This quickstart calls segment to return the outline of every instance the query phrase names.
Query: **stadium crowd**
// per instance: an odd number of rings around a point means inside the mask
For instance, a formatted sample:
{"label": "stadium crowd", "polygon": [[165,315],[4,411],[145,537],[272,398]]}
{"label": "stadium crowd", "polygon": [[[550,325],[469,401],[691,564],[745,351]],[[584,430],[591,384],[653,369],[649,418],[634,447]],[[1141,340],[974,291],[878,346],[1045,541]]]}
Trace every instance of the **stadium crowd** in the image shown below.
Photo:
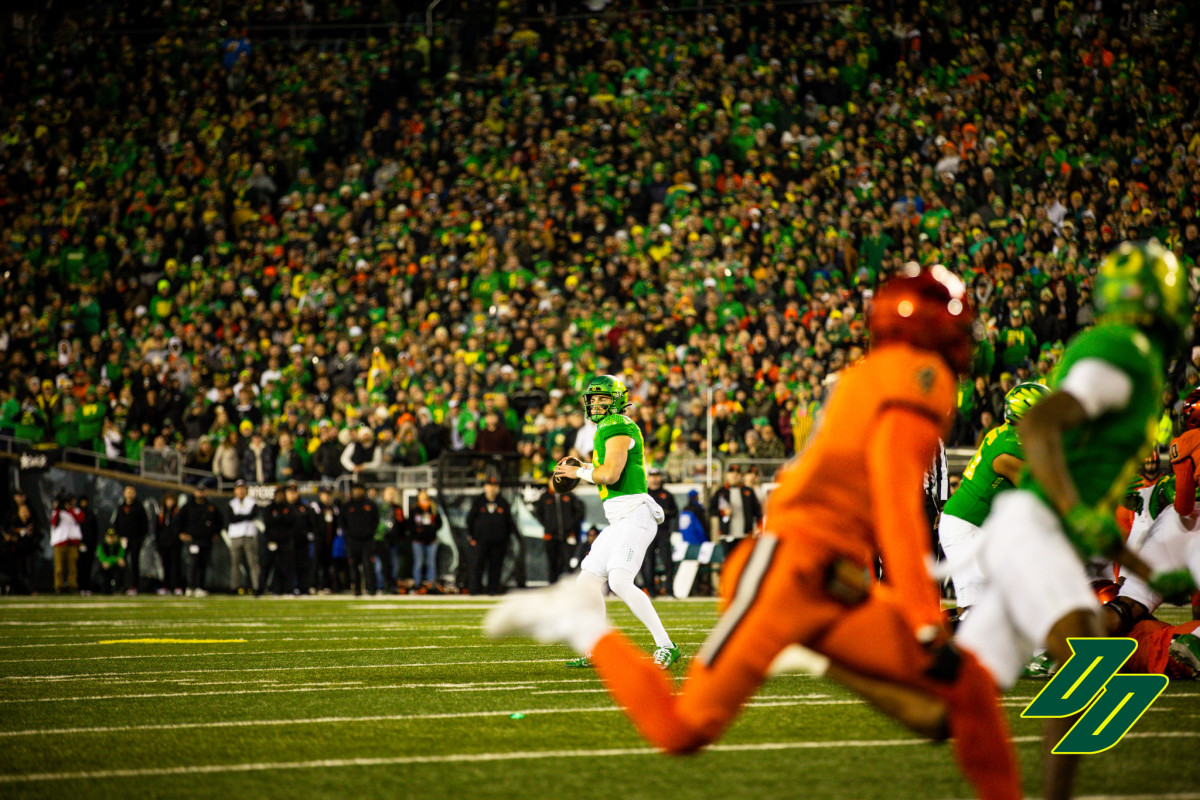
{"label": "stadium crowd", "polygon": [[[133,21],[118,2],[62,19],[30,48],[3,52],[4,116],[0,140],[0,433],[136,459],[144,446],[179,448],[188,466],[233,481],[328,479],[383,463],[418,465],[452,449],[521,453],[533,478],[573,448],[585,423],[576,395],[593,373],[618,373],[628,385],[652,464],[705,454],[707,389],[714,391],[716,456],[782,459],[804,445],[831,374],[863,353],[865,310],[881,277],[910,260],[948,265],[970,284],[984,331],[950,444],[972,447],[1001,417],[1003,393],[1018,381],[1049,376],[1067,338],[1092,321],[1091,282],[1096,261],[1120,240],[1158,237],[1194,275],[1200,250],[1200,136],[1194,91],[1198,8],[1188,4],[1082,4],[995,0],[988,3],[729,4],[687,13],[620,13],[589,19],[502,16],[448,38],[398,26],[374,28],[370,39],[297,43],[239,30],[242,24],[300,19],[304,5],[274,4],[269,21],[231,15],[225,28],[197,2],[172,3]],[[1200,346],[1178,358],[1164,407],[1168,412],[1200,374]],[[160,27],[152,42],[124,31]]]}

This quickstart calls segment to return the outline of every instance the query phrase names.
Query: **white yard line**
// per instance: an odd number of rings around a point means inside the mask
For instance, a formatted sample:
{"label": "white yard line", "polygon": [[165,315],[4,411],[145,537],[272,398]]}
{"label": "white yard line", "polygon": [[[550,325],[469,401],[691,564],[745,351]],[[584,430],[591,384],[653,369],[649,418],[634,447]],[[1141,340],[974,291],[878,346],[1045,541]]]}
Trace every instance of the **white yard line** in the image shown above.
{"label": "white yard line", "polygon": [[[0,663],[26,663],[35,664],[59,662],[100,661],[142,659],[185,658],[283,655],[321,653],[348,653],[353,651],[348,648],[311,648],[307,649],[285,649],[266,651],[241,651],[234,649],[215,652],[175,652],[44,658],[0,659]],[[498,645],[490,643],[471,643],[465,644],[372,646],[356,652],[374,652],[443,649],[496,649]],[[84,678],[100,675],[125,673],[81,673],[76,675],[30,676],[0,676],[0,680],[44,680],[77,677]],[[505,642],[504,647],[546,647],[538,642]],[[700,642],[680,639],[675,643],[686,645],[696,645]],[[159,670],[157,674],[174,674],[178,670]],[[271,641],[305,641],[299,638],[277,639]],[[139,671],[139,674],[156,674],[155,671]]]}
{"label": "white yard line", "polygon": [[[98,734],[167,730],[254,727],[401,721],[410,721],[511,716],[516,715],[617,712],[621,710],[615,705],[587,707],[534,709],[518,709],[491,711],[443,712],[422,714],[326,717],[295,719],[268,719],[116,726],[80,727],[52,729],[32,729],[0,731],[0,738],[7,737],[39,735]],[[816,704],[807,701],[826,697],[823,695],[800,695],[792,697],[771,698],[767,701],[748,703],[750,707],[794,706]],[[392,687],[359,687],[364,688],[396,688]]]}
{"label": "white yard line", "polygon": [[[609,758],[658,754],[655,748],[639,748],[473,753],[384,757],[367,757],[284,762],[263,762],[45,773],[32,773],[0,776],[0,783],[18,783],[162,776],[257,772],[286,770],[458,763],[469,763],[566,758]],[[927,742],[921,739],[775,742],[748,744],[714,745],[706,749],[711,752],[723,753],[926,746]],[[1200,738],[1200,732],[1162,732],[1158,733],[1127,734],[1126,739]],[[1013,737],[1013,743],[1028,744],[1041,742],[1041,736]],[[1198,795],[1169,795],[1172,800],[1188,800]],[[1143,797],[1164,798],[1163,794]]]}
{"label": "white yard line", "polygon": [[[301,667],[231,668],[206,669],[202,670],[176,670],[174,674],[233,672],[242,671],[258,672],[287,671],[377,669],[451,666],[462,666],[464,662],[441,662],[435,663],[384,664],[372,665],[329,665]],[[46,702],[67,702],[101,700],[137,699],[159,697],[193,696],[255,693],[252,689],[245,691],[122,695],[105,695],[35,698],[0,698],[0,705]],[[561,659],[527,659],[525,660],[512,660],[490,661],[489,664],[513,664],[556,663]],[[408,684],[396,685],[359,687],[373,690],[399,688],[408,688]]]}
{"label": "white yard line", "polygon": [[[159,776],[256,772],[282,770],[458,763],[469,763],[562,758],[605,758],[652,755],[659,752],[653,748],[637,748],[475,753],[367,758],[329,759],[306,761],[206,765],[27,774],[0,776],[0,783],[37,782]],[[714,752],[744,752],[813,749],[867,748],[898,746],[927,745],[923,740],[871,740],[816,742],[783,742],[737,745],[716,745],[707,749]],[[1014,741],[1040,741],[1040,737],[1022,737]]]}
{"label": "white yard line", "polygon": [[[150,658],[186,658],[301,654],[330,652],[335,653],[349,653],[353,651],[343,648],[320,648],[311,649],[236,652],[141,654],[70,658],[40,659],[20,659],[32,663],[95,660],[105,661]],[[137,675],[241,671],[304,669],[319,669],[323,667],[269,667],[246,666],[215,669],[169,670],[138,670]],[[29,680],[34,681],[52,679],[86,678],[108,675],[127,675],[127,672],[111,673],[83,673],[72,675],[36,676],[3,676],[3,680]],[[373,647],[370,652],[409,650],[451,649],[452,645],[414,645],[408,646]],[[486,663],[539,663],[535,661],[490,661]],[[472,662],[448,662],[437,666],[461,664],[465,665]],[[520,643],[524,646],[545,647],[536,643]],[[380,667],[405,665],[379,665]]]}

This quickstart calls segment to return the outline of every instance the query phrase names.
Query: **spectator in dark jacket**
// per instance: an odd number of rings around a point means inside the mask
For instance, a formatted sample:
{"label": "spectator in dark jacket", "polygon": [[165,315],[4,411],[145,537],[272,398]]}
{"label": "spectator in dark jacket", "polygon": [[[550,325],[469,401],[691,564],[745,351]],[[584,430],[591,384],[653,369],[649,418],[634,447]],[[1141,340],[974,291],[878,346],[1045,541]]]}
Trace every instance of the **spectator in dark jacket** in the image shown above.
{"label": "spectator in dark jacket", "polygon": [[709,515],[715,519],[722,538],[736,542],[747,536],[752,535],[755,527],[762,516],[762,508],[757,494],[751,484],[753,473],[747,472],[744,478],[740,472],[731,471],[728,483],[714,494],[709,505]]}
{"label": "spectator in dark jacket", "polygon": [[29,505],[21,504],[15,510],[0,536],[0,588],[6,588],[14,592],[28,594],[33,591],[33,572],[31,562],[40,545],[41,536]]}
{"label": "spectator in dark jacket", "polygon": [[140,588],[140,575],[139,566],[141,549],[149,530],[149,522],[148,517],[141,503],[137,501],[137,492],[135,486],[127,485],[123,491],[123,502],[115,511],[109,527],[113,528],[126,551],[127,576],[124,582],[128,589],[128,594],[136,594]]}
{"label": "spectator in dark jacket", "polygon": [[474,555],[470,588],[471,594],[482,594],[484,590],[483,581],[485,570],[487,575],[487,594],[494,595],[501,593],[501,569],[510,538],[518,536],[517,527],[507,500],[501,496],[498,479],[493,476],[486,480],[483,493],[474,499],[466,516],[466,527],[470,545]]}
{"label": "spectator in dark jacket", "polygon": [[416,416],[419,424],[418,433],[418,438],[426,452],[426,456],[429,461],[436,461],[441,454],[450,449],[451,443],[450,431],[446,426],[437,424],[433,419],[433,413],[427,408],[423,407],[418,409]]}
{"label": "spectator in dark jacket", "polygon": [[341,462],[341,457],[344,449],[338,440],[336,431],[328,422],[323,420],[319,423],[318,430],[319,444],[313,455],[313,465],[319,477],[327,479],[336,479],[344,473]]}
{"label": "spectator in dark jacket", "polygon": [[259,485],[274,483],[276,479],[276,473],[277,455],[275,450],[269,443],[265,442],[261,433],[256,430],[252,435],[243,455],[242,460],[241,478],[248,484]]}
{"label": "spectator in dark jacket", "polygon": [[314,591],[310,583],[310,544],[315,540],[315,528],[307,506],[301,502],[298,485],[293,481],[287,484],[285,493],[286,501],[291,508],[293,517],[293,552],[295,581],[294,594],[305,594]]}
{"label": "spectator in dark jacket", "polygon": [[164,594],[172,592],[176,595],[182,595],[184,590],[181,570],[182,544],[178,522],[181,512],[178,503],[178,495],[174,492],[169,491],[163,495],[161,508],[156,518],[155,542],[163,569],[163,582],[159,593]]}
{"label": "spectator in dark jacket", "polygon": [[295,570],[294,549],[299,521],[294,506],[288,502],[285,488],[279,487],[275,491],[272,503],[267,507],[264,515],[266,546],[266,551],[257,592],[261,594],[267,585],[269,576],[272,594],[279,595],[293,592],[295,585]]}
{"label": "spectator in dark jacket", "polygon": [[179,522],[180,538],[187,550],[189,558],[188,581],[187,595],[203,596],[207,594],[204,583],[213,545],[224,524],[221,510],[207,497],[207,490],[203,487],[198,487],[193,490],[194,499],[182,509]]}
{"label": "spectator in dark jacket", "polygon": [[441,523],[441,517],[436,504],[432,501],[427,490],[422,489],[410,506],[408,516],[409,528],[412,539],[413,565],[413,583],[421,591],[427,591],[435,586],[437,576],[437,557],[438,549],[437,536]]}
{"label": "spectator in dark jacket", "polygon": [[79,496],[78,506],[83,516],[80,524],[82,539],[78,564],[78,577],[82,595],[89,595],[93,589],[91,582],[93,570],[95,552],[100,542],[99,523],[95,513],[92,509],[90,499],[86,496]]}
{"label": "spectator in dark jacket", "polygon": [[375,534],[379,523],[379,511],[377,505],[366,498],[364,485],[356,483],[351,487],[351,499],[343,505],[341,514],[349,563],[350,581],[356,595],[362,595],[364,581],[368,594],[374,594],[376,590],[374,572],[369,562]]}
{"label": "spectator in dark jacket", "polygon": [[325,594],[341,591],[345,584],[344,570],[338,570],[333,554],[334,542],[341,533],[342,524],[340,507],[334,502],[333,487],[324,483],[319,489],[317,501],[310,505],[310,522],[314,531],[314,552],[312,562],[312,574],[310,585],[317,588],[320,593]]}
{"label": "spectator in dark jacket", "polygon": [[485,417],[485,425],[478,433],[475,445],[477,451],[485,453],[507,453],[516,451],[516,442],[511,432],[501,421],[499,415],[495,412],[489,411]]}
{"label": "spectator in dark jacket", "polygon": [[547,560],[549,582],[554,583],[561,575],[564,569],[565,548],[574,545],[580,535],[585,516],[584,505],[573,492],[558,495],[549,484],[544,492],[535,503],[533,511],[535,517],[544,529],[543,539]]}
{"label": "spectator in dark jacket", "polygon": [[395,487],[385,487],[379,506],[381,523],[376,532],[374,554],[378,589],[380,593],[398,593],[408,580],[405,576],[412,573],[411,563],[412,551],[409,539],[409,527],[400,493]]}
{"label": "spectator in dark jacket", "polygon": [[671,534],[676,528],[679,510],[673,495],[663,487],[663,478],[661,470],[657,468],[652,468],[647,472],[648,492],[664,511],[665,517],[663,522],[658,525],[655,539],[647,549],[642,568],[643,586],[652,596],[656,594],[655,589],[656,561],[662,563],[664,575],[664,582],[657,591],[657,595],[667,595],[674,579],[675,563],[672,557]]}

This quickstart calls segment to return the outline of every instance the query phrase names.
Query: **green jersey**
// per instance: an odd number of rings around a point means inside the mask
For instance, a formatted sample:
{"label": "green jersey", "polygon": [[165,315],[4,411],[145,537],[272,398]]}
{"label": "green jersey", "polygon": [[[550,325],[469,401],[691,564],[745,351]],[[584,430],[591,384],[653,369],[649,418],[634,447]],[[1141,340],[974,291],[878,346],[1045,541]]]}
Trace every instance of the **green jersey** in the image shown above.
{"label": "green jersey", "polygon": [[1002,453],[1023,460],[1024,456],[1014,427],[1007,422],[987,433],[981,446],[964,470],[960,486],[944,505],[943,513],[962,519],[976,526],[981,526],[990,512],[993,501],[1000,492],[1013,488],[1012,481],[994,471],[993,462]]}
{"label": "green jersey", "polygon": [[[1176,494],[1176,479],[1174,474],[1168,474],[1158,480],[1151,491],[1149,499],[1149,514],[1151,520],[1155,520],[1165,509],[1173,507]],[[1200,501],[1200,485],[1196,491],[1196,498]]]}
{"label": "green jersey", "polygon": [[[1063,433],[1063,442],[1068,470],[1084,504],[1112,509],[1116,507],[1153,444],[1161,405],[1164,368],[1163,355],[1145,334],[1135,327],[1111,322],[1092,328],[1077,335],[1067,347],[1053,381],[1055,387],[1068,376],[1075,365],[1085,360],[1097,360],[1124,373],[1131,381],[1131,392],[1124,407],[1103,411],[1101,415]],[[1046,493],[1026,468],[1022,474],[1021,487],[1032,491],[1052,506]]]}
{"label": "green jersey", "polygon": [[600,498],[606,500],[618,497],[648,493],[648,488],[644,458],[644,444],[641,431],[631,419],[624,415],[612,415],[604,418],[598,425],[595,436],[592,462],[595,467],[605,464],[606,446],[609,440],[617,436],[629,436],[633,441],[633,447],[629,449],[626,464],[616,483],[598,486]]}
{"label": "green jersey", "polygon": [[78,416],[79,426],[79,436],[81,443],[88,447],[93,447],[93,442],[100,438],[103,426],[103,422],[107,412],[107,405],[97,402],[86,402],[81,405]]}

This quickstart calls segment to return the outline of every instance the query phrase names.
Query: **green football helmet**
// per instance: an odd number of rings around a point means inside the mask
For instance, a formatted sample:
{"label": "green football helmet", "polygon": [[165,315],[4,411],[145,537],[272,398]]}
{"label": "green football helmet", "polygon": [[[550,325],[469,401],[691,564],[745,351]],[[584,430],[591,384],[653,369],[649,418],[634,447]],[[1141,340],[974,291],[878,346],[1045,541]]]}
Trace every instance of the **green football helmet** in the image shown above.
{"label": "green football helmet", "polygon": [[1015,386],[1007,392],[1004,398],[1004,418],[1007,423],[1016,423],[1031,406],[1044,396],[1050,393],[1049,387],[1036,382],[1023,382]]}
{"label": "green football helmet", "polygon": [[[588,384],[583,395],[583,401],[585,413],[589,420],[595,423],[601,422],[605,417],[623,412],[629,405],[628,392],[623,382],[617,377],[610,375],[600,375],[593,378]],[[610,402],[606,407],[596,402],[599,398],[609,398]]]}
{"label": "green football helmet", "polygon": [[1124,242],[1108,255],[1099,268],[1095,285],[1094,300],[1098,321],[1118,321],[1144,328],[1159,326],[1172,338],[1167,344],[1182,342],[1194,309],[1194,303],[1186,272],[1181,269],[1174,254],[1155,240],[1144,242]]}

